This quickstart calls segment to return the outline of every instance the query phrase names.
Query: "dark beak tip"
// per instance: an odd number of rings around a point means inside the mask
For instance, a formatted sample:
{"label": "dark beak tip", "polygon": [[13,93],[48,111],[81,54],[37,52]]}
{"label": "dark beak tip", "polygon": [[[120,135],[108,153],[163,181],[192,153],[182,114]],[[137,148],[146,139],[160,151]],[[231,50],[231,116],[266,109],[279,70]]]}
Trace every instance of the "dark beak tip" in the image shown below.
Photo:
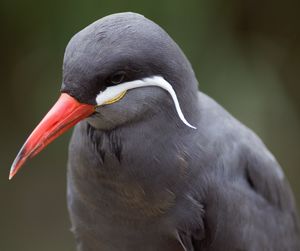
{"label": "dark beak tip", "polygon": [[16,166],[13,164],[10,170],[9,174],[9,178],[7,179],[11,180],[14,176],[16,173]]}
{"label": "dark beak tip", "polygon": [[22,161],[20,157],[19,158],[19,154],[14,161],[11,167],[9,175],[9,180],[11,180],[17,172],[19,168],[23,165],[24,161]]}
{"label": "dark beak tip", "polygon": [[26,161],[28,157],[27,155],[26,157],[26,150],[24,146],[23,144],[23,146],[20,150],[12,164],[9,175],[9,180],[11,180],[22,166],[23,166]]}
{"label": "dark beak tip", "polygon": [[8,181],[12,180],[12,179],[14,175],[14,174],[10,172],[9,177],[8,179],[10,180]]}

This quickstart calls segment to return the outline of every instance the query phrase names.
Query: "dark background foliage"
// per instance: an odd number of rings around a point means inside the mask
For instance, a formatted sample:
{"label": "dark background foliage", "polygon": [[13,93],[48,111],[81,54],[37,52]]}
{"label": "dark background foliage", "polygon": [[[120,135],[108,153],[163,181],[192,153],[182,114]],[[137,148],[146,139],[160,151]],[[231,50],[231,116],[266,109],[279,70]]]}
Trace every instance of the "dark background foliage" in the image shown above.
{"label": "dark background foliage", "polygon": [[299,166],[300,158],[300,85],[299,81],[300,57],[300,21],[299,17],[300,1],[209,0],[187,1],[162,0],[144,1],[64,0],[41,1],[35,0],[1,0],[0,5],[1,37],[0,42],[1,65],[0,70],[1,81],[0,118],[0,158],[1,162],[0,179],[1,212],[0,217],[0,251],[33,251],[74,250],[74,240],[69,231],[69,223],[65,199],[65,166],[67,158],[67,146],[70,133],[60,138],[27,165],[10,183],[7,178],[10,166],[17,152],[30,132],[58,97],[61,80],[61,66],[65,46],[72,35],[90,23],[108,14],[124,11],[132,11],[141,13],[161,25],[179,44],[190,60],[198,77],[200,89],[213,97],[235,116],[252,129],[260,136],[281,164],[293,188],[298,204],[300,204]]}

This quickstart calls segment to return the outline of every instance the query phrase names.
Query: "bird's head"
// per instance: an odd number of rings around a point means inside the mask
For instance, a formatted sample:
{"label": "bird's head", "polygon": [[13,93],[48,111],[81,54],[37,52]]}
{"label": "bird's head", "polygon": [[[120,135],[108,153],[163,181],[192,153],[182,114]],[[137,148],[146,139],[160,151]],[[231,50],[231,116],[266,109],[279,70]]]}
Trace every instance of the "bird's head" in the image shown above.
{"label": "bird's head", "polygon": [[197,94],[197,82],[190,64],[180,49],[164,30],[154,23],[141,15],[132,13],[121,13],[108,16],[93,23],[75,35],[70,41],[65,52],[63,68],[63,81],[60,98],[32,133],[22,147],[11,168],[10,179],[14,176],[27,159],[33,157],[56,138],[83,119],[87,119],[91,126],[101,130],[108,130],[152,116],[166,112],[171,109],[173,115],[169,118],[177,121],[172,122],[195,129],[185,118],[189,105]]}

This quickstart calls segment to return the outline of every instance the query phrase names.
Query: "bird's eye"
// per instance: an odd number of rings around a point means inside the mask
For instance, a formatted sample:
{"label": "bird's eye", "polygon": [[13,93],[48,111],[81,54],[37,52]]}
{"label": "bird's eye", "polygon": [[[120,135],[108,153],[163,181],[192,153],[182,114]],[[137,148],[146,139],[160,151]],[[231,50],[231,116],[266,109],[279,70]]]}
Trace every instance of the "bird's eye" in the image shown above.
{"label": "bird's eye", "polygon": [[126,74],[124,71],[120,71],[115,73],[111,76],[110,81],[113,84],[119,84],[124,81]]}

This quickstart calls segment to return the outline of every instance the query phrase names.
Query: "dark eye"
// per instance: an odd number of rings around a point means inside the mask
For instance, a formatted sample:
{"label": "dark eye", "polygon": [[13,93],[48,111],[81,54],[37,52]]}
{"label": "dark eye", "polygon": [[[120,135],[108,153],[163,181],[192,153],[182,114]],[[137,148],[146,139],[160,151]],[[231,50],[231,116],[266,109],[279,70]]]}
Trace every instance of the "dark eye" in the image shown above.
{"label": "dark eye", "polygon": [[119,84],[125,80],[126,73],[124,71],[120,71],[115,73],[111,76],[110,81],[113,84]]}

